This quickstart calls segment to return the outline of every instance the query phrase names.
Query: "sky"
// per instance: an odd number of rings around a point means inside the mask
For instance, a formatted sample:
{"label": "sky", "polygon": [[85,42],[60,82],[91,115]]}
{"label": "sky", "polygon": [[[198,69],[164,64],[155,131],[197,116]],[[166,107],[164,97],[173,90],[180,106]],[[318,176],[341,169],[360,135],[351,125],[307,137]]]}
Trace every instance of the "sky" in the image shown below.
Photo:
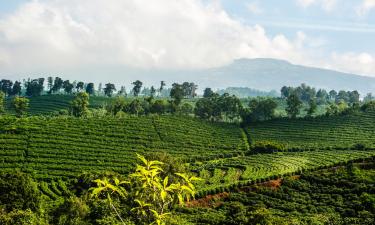
{"label": "sky", "polygon": [[[174,70],[213,68],[227,65],[239,58],[274,58],[286,60],[292,63],[375,77],[375,0],[192,0],[29,0],[0,0],[0,76],[20,77],[49,74],[71,74],[86,73],[105,78],[112,73],[121,74],[130,68]],[[110,74],[101,74],[106,70]]]}

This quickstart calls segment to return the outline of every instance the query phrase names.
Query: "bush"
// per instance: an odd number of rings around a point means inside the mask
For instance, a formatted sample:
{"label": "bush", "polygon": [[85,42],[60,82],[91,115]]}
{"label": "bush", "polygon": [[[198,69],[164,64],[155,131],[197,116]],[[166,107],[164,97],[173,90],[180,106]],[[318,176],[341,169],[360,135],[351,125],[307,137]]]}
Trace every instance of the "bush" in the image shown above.
{"label": "bush", "polygon": [[37,187],[37,184],[33,181],[29,175],[22,173],[17,171],[13,173],[4,173],[0,174],[0,204],[3,208],[9,212],[16,209],[21,210],[25,210],[30,209],[34,211],[38,210],[40,205],[40,193]]}
{"label": "bush", "polygon": [[257,141],[251,146],[251,150],[256,153],[268,153],[281,152],[286,151],[286,147],[283,145],[275,142],[267,141]]}
{"label": "bush", "polygon": [[21,210],[16,210],[12,211],[9,213],[1,213],[0,211],[0,224],[3,225],[37,225],[48,224],[38,218],[30,209],[29,209],[25,211]]}

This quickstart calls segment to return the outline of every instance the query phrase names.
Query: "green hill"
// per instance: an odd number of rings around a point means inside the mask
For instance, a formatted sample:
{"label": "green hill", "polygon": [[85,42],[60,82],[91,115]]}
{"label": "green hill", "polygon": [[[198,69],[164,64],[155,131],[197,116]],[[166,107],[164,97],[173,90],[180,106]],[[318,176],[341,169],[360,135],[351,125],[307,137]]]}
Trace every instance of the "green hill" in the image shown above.
{"label": "green hill", "polygon": [[131,117],[120,119],[108,117],[102,118],[81,119],[70,117],[34,117],[19,119],[0,118],[0,153],[2,162],[0,166],[2,171],[13,170],[17,168],[31,173],[37,178],[70,177],[76,176],[84,171],[98,171],[111,170],[119,172],[128,172],[135,161],[136,153],[146,154],[152,152],[167,152],[175,156],[179,156],[187,161],[201,159],[236,156],[247,150],[247,143],[243,133],[240,128],[234,125],[219,123],[212,123],[190,118],[167,116],[159,117]]}
{"label": "green hill", "polygon": [[346,149],[354,147],[355,144],[361,144],[368,148],[375,148],[375,112],[358,112],[358,113],[351,115],[328,117],[309,118],[292,120],[288,119],[282,119],[257,123],[250,125],[247,129],[248,134],[252,142],[254,143],[258,141],[271,141],[283,144],[290,149]]}

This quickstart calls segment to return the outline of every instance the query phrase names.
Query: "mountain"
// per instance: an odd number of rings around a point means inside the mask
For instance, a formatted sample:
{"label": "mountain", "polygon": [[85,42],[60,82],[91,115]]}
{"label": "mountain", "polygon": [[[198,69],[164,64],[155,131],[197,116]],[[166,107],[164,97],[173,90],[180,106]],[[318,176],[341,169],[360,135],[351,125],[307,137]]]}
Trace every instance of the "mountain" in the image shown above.
{"label": "mountain", "polygon": [[[210,87],[215,90],[231,87],[237,87],[254,89],[268,92],[276,89],[278,93],[282,86],[297,86],[303,83],[318,88],[341,90],[357,90],[363,95],[370,92],[375,93],[375,77],[369,77],[317,68],[295,65],[283,60],[259,58],[257,59],[239,59],[227,65],[215,68],[207,69],[175,70],[147,69],[143,69],[119,66],[91,66],[85,69],[78,70],[61,70],[58,68],[50,74],[61,74],[62,79],[80,80],[98,83],[103,83],[110,82],[115,83],[117,87],[124,85],[128,91],[131,87],[131,83],[138,79],[144,82],[144,86],[149,86],[153,85],[157,87],[163,79],[169,87],[173,82],[182,82],[186,81],[198,84],[200,93],[205,87]],[[10,75],[9,79],[13,79],[17,76]],[[41,71],[34,74],[43,74]],[[20,79],[26,76],[19,75]]]}
{"label": "mountain", "polygon": [[369,77],[329,70],[292,64],[283,60],[260,58],[256,59],[239,59],[230,64],[220,67],[210,69],[190,70],[165,70],[133,71],[127,75],[133,74],[135,78],[129,78],[130,80],[137,78],[151,81],[155,83],[161,80],[165,80],[169,85],[172,82],[181,82],[185,81],[194,82],[198,84],[201,90],[206,87],[210,87],[214,89],[224,89],[228,87],[244,87],[264,91],[280,90],[282,86],[298,86],[302,83],[318,88],[341,90],[357,90],[363,95],[370,92],[375,93],[375,77]]}
{"label": "mountain", "polygon": [[222,85],[219,83],[226,81],[226,86],[250,87],[262,90],[279,90],[283,86],[297,86],[304,83],[317,88],[324,88],[328,90],[332,89],[341,90],[357,90],[364,94],[370,92],[375,92],[375,77],[369,77],[345,73],[324,69],[295,65],[283,60],[269,59],[240,59],[235,61],[231,64],[223,67],[206,70],[203,74],[207,74],[204,79],[212,80],[211,85]]}

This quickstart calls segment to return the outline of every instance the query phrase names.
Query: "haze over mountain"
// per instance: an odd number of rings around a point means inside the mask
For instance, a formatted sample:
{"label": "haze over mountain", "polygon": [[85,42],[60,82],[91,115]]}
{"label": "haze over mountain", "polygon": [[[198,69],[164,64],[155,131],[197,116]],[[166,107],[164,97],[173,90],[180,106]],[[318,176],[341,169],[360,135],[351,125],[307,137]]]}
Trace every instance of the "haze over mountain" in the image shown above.
{"label": "haze over mountain", "polygon": [[[221,89],[229,87],[247,87],[260,90],[268,91],[275,90],[279,91],[282,86],[297,86],[304,83],[317,88],[323,88],[329,90],[333,89],[338,90],[358,90],[362,95],[370,92],[375,93],[375,77],[370,77],[317,68],[295,65],[283,60],[260,58],[256,59],[239,59],[228,65],[210,69],[188,70],[162,70],[154,69],[150,70],[132,69],[126,69],[125,73],[114,75],[108,75],[106,78],[120,84],[122,83],[129,84],[136,79],[144,81],[146,85],[157,85],[159,81],[165,80],[169,86],[173,82],[182,82],[186,81],[198,83],[201,92],[205,87],[210,87],[214,89]],[[109,74],[115,74],[116,68],[112,72],[108,70]],[[104,82],[109,80],[102,80]]]}

